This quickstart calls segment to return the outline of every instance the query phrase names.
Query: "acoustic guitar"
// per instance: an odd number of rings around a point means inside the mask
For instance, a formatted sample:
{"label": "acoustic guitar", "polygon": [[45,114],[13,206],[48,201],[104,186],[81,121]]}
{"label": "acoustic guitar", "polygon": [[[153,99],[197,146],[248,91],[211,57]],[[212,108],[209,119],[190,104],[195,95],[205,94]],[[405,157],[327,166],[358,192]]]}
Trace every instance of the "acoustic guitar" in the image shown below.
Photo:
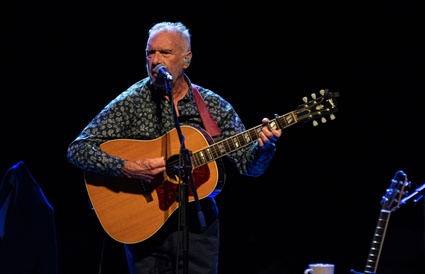
{"label": "acoustic guitar", "polygon": [[[180,162],[180,142],[175,128],[157,139],[149,140],[117,139],[108,141],[100,145],[102,150],[111,155],[130,160],[135,160],[141,158],[162,157],[166,158],[166,170],[162,179],[158,182],[148,183],[138,180],[112,176],[105,176],[94,173],[84,172],[84,178],[90,201],[95,212],[104,230],[115,240],[122,243],[136,243],[146,240],[158,231],[172,214],[179,207],[178,194]],[[181,126],[181,132],[185,137],[187,149],[191,151],[190,155],[193,168],[192,172],[198,198],[214,197],[222,190],[225,180],[221,158],[254,142],[258,139],[263,126],[276,129],[283,129],[300,122],[312,121],[314,126],[318,125],[317,118],[321,118],[322,123],[326,122],[324,116],[329,115],[332,121],[335,117],[333,113],[337,111],[337,104],[336,99],[340,93],[332,93],[327,90],[321,90],[318,98],[313,92],[311,101],[303,97],[304,103],[299,105],[295,110],[281,116],[277,116],[266,125],[260,125],[223,140],[215,142],[204,130],[188,126]],[[189,190],[189,202],[194,201],[193,192]]]}
{"label": "acoustic guitar", "polygon": [[408,180],[407,176],[402,170],[398,170],[391,181],[390,189],[389,187],[386,191],[386,194],[382,198],[381,203],[382,207],[379,216],[378,221],[373,238],[369,253],[368,255],[364,272],[357,272],[353,270],[350,270],[350,273],[359,274],[373,274],[377,273],[378,264],[380,257],[386,233],[391,213],[398,209],[400,206],[402,199],[407,193],[406,189],[412,185]]}

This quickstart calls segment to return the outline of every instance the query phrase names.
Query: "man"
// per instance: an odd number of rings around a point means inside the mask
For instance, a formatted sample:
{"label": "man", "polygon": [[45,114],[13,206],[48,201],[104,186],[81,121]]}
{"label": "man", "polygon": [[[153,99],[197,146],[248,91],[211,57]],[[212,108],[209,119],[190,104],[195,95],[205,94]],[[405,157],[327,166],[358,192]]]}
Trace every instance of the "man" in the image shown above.
{"label": "man", "polygon": [[[154,145],[136,157],[127,157],[107,151],[101,146],[106,142],[119,139],[150,140],[161,140],[181,124],[201,130],[206,122],[200,115],[200,107],[195,100],[195,92],[199,92],[208,109],[219,129],[221,141],[231,137],[246,130],[239,116],[230,104],[220,96],[212,91],[197,85],[192,90],[192,84],[185,71],[190,65],[192,58],[190,31],[180,22],[162,22],[156,24],[150,29],[146,46],[146,68],[149,76],[134,84],[114,99],[87,125],[76,139],[69,145],[67,157],[69,161],[89,174],[98,174],[139,181],[151,205],[156,203],[156,196],[151,196],[149,192],[162,187],[172,179],[168,174],[169,168],[167,150],[161,146],[155,155]],[[181,231],[179,207],[147,238],[136,242],[124,242],[130,273],[181,273],[188,268],[191,273],[216,274],[218,270],[219,238],[219,226],[218,211],[212,194],[194,201],[187,204],[188,250],[182,241],[185,234]],[[230,151],[225,156],[241,174],[249,176],[260,176],[268,167],[275,153],[275,143],[281,135],[282,129],[266,126],[270,120],[265,117],[262,121],[265,125],[255,139],[234,151]],[[160,217],[172,206],[161,203]],[[199,221],[199,206],[195,206],[199,204],[204,221]],[[191,150],[190,139],[185,139],[186,147]],[[176,143],[181,144],[177,135],[173,135]],[[123,181],[113,187],[119,188]],[[193,176],[195,183],[198,177]],[[171,203],[177,203],[175,198]]]}

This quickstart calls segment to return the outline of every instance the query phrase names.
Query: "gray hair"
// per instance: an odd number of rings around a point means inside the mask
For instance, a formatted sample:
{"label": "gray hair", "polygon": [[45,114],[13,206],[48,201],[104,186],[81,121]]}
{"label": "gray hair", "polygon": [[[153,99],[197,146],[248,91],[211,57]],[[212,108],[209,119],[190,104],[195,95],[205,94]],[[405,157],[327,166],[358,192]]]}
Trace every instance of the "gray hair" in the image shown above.
{"label": "gray hair", "polygon": [[150,38],[153,34],[160,32],[166,31],[175,32],[181,35],[181,37],[185,39],[187,41],[188,45],[188,50],[191,50],[191,35],[188,28],[182,23],[180,22],[161,22],[153,25],[148,32]]}

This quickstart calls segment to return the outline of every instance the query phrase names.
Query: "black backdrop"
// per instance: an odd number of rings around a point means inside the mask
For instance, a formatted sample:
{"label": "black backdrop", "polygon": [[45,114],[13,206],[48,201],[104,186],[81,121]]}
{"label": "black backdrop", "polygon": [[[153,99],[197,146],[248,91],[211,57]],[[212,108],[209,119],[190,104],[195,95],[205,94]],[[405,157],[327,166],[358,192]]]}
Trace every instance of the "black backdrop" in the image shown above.
{"label": "black backdrop", "polygon": [[[257,126],[263,117],[290,112],[302,103],[302,98],[325,88],[339,93],[337,118],[317,127],[301,123],[286,129],[279,143],[276,157],[267,173],[258,178],[244,178],[228,169],[228,181],[217,198],[222,218],[221,273],[302,273],[309,263],[322,261],[336,263],[336,273],[347,273],[351,269],[363,272],[381,206],[380,202],[396,171],[404,170],[412,184],[411,192],[425,181],[422,110],[424,83],[421,71],[424,61],[421,20],[423,5],[420,1],[381,1],[371,4],[358,2],[341,5],[321,1],[316,3],[235,3],[232,7],[219,3],[162,2],[130,6],[104,3],[98,6],[56,5],[11,6],[1,10],[2,50],[1,62],[2,74],[1,118],[3,147],[0,167],[2,174],[20,159],[24,161],[42,188],[55,210],[61,273],[98,273],[102,261],[102,273],[127,274],[122,245],[105,236],[96,217],[90,209],[81,171],[66,161],[66,147],[97,112],[116,95],[146,75],[144,60],[144,49],[148,30],[153,23],[160,21],[182,21],[192,30],[193,60],[187,72],[193,82],[208,87],[222,95],[233,104],[248,127]],[[416,204],[405,204],[391,215],[377,272],[404,274],[425,272],[423,200]]]}

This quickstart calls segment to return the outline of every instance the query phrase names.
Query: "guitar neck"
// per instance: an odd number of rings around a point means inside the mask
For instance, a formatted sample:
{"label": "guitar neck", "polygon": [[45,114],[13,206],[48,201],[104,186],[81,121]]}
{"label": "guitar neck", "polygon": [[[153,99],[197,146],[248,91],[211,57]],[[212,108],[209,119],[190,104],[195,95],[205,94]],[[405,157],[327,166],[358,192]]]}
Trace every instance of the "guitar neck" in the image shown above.
{"label": "guitar neck", "polygon": [[390,210],[386,210],[382,209],[379,217],[377,227],[376,227],[372,243],[365,268],[364,273],[376,273],[379,260],[387,228],[391,212]]}
{"label": "guitar neck", "polygon": [[240,149],[252,143],[257,140],[261,136],[259,135],[265,125],[272,129],[282,129],[294,124],[298,122],[297,117],[294,112],[290,112],[286,114],[278,117],[277,117],[269,122],[267,125],[262,124],[257,126],[235,135],[229,138],[222,140],[192,154],[193,166],[196,168],[218,159],[230,153]]}

